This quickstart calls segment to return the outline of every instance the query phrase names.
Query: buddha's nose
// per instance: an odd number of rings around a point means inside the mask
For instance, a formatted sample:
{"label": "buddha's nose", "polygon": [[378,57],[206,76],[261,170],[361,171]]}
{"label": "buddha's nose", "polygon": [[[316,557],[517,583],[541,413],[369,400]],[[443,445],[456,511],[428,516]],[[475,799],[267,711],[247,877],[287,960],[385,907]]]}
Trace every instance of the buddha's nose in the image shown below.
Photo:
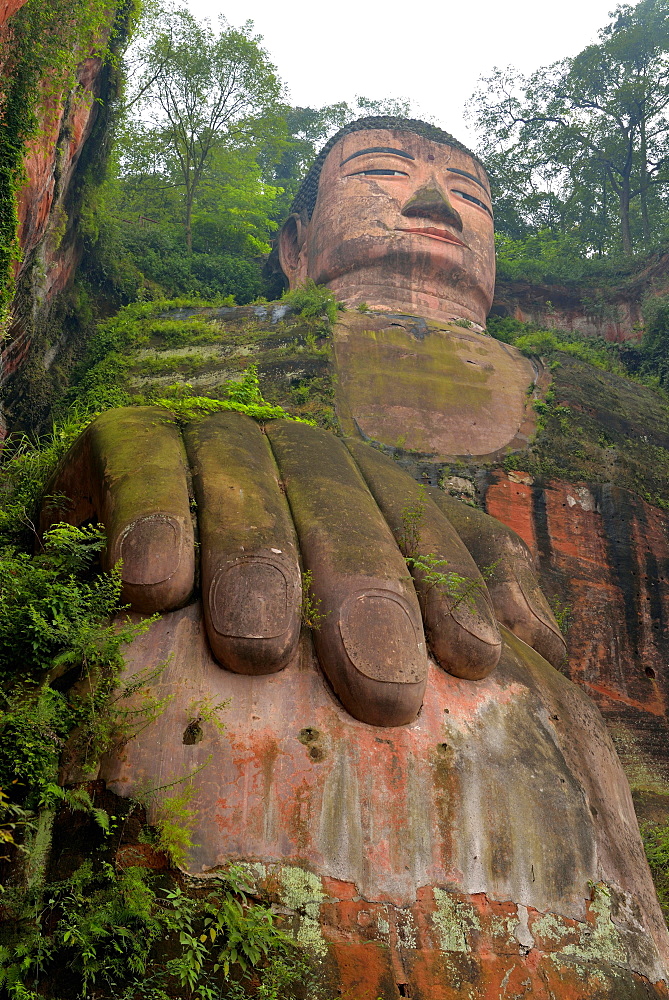
{"label": "buddha's nose", "polygon": [[426,218],[449,225],[462,232],[463,226],[461,216],[451,204],[446,193],[435,179],[431,179],[411,196],[401,209],[401,214],[407,217],[419,217]]}

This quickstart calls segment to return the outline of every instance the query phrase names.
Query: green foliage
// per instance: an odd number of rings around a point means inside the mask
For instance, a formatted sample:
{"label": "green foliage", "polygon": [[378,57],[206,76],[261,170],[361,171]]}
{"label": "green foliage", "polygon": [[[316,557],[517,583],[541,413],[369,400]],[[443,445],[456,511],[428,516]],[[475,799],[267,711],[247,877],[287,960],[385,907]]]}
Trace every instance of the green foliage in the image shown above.
{"label": "green foliage", "polygon": [[251,22],[238,29],[228,25],[221,16],[218,32],[207,21],[199,22],[185,9],[171,10],[167,23],[162,17],[153,21],[154,28],[140,47],[141,63],[135,85],[131,86],[126,115],[126,130],[131,142],[122,162],[128,177],[150,175],[154,185],[179,192],[180,217],[187,249],[193,248],[193,222],[196,198],[204,184],[212,179],[212,166],[218,157],[256,145],[261,135],[268,146],[270,135],[282,131],[279,110],[280,83],[259,38],[253,35]]}
{"label": "green foliage", "polygon": [[[542,355],[552,373],[552,384],[543,399],[535,401],[539,410],[536,435],[528,450],[506,456],[503,467],[509,471],[523,470],[536,477],[613,484],[636,493],[653,505],[664,508],[667,503],[666,482],[669,475],[669,451],[665,445],[669,428],[669,411],[666,394],[658,392],[657,377],[627,370],[624,375],[618,374],[620,366],[629,364],[629,346],[595,342],[586,341],[586,347],[601,350],[601,365],[596,366],[573,353],[558,350]],[[504,320],[506,339],[513,339],[514,321]],[[562,331],[550,331],[561,338]],[[610,351],[613,363],[606,363]],[[521,325],[521,336],[528,330]]]}
{"label": "green foliage", "polygon": [[313,631],[318,631],[329,612],[323,613],[321,610],[322,603],[320,599],[314,596],[312,588],[313,586],[313,576],[312,571],[308,570],[302,573],[301,621],[303,625]]}
{"label": "green foliage", "polygon": [[[58,409],[61,420],[74,421],[80,429],[97,414],[112,406],[158,404],[174,411],[183,420],[222,410],[240,410],[261,422],[278,418],[317,421],[321,426],[336,427],[332,401],[334,390],[327,364],[330,354],[327,338],[330,331],[329,320],[322,315],[332,300],[319,292],[307,298],[308,318],[294,316],[263,329],[253,315],[231,314],[228,329],[226,309],[233,305],[229,298],[213,303],[189,299],[132,303],[98,325],[87,346],[86,355],[76,370],[69,393]],[[295,396],[283,376],[270,379],[286,356],[308,355],[307,382]],[[185,380],[194,373],[199,373],[210,359],[215,373],[206,395],[199,395]],[[243,369],[249,345],[259,353],[265,374],[261,392],[257,367]],[[220,359],[239,349],[238,359],[222,368]],[[164,376],[173,374],[175,382],[166,386]],[[239,369],[239,376],[230,379],[230,367]],[[201,350],[178,351],[182,346]],[[325,359],[314,364],[313,358]]]}
{"label": "green foliage", "polygon": [[187,421],[216,412],[227,411],[236,411],[247,415],[260,422],[276,419],[284,419],[313,424],[313,422],[291,415],[282,407],[269,404],[262,396],[256,365],[249,365],[241,380],[227,383],[226,389],[228,398],[224,400],[215,399],[190,394],[188,387],[176,386],[172,395],[155,400],[156,405],[163,406],[175,414],[180,420]]}
{"label": "green foliage", "polygon": [[23,678],[37,679],[44,670],[77,664],[112,663],[117,656],[119,647],[113,629],[99,624],[117,610],[121,586],[119,573],[86,580],[81,577],[90,567],[105,543],[104,531],[99,527],[77,528],[62,523],[44,536],[44,550],[33,557],[9,547],[0,553],[0,676],[9,680],[19,672]]}
{"label": "green foliage", "polygon": [[[105,0],[30,0],[14,15],[0,42],[0,106],[3,127],[0,137],[0,316],[3,321],[13,294],[12,265],[21,255],[17,239],[17,192],[23,179],[23,163],[28,141],[39,133],[38,107],[54,108],[61,103],[64,94],[74,86],[77,66],[84,57],[94,52],[105,61],[112,60],[137,13],[136,2],[128,0],[110,4]],[[48,129],[52,123],[47,120],[43,126]]]}
{"label": "green foliage", "polygon": [[255,299],[263,289],[259,259],[270,250],[276,200],[281,190],[266,176],[284,141],[285,127],[279,103],[280,81],[250,22],[236,29],[221,19],[217,30],[207,21],[199,22],[184,8],[148,6],[136,43],[126,55],[126,99],[117,117],[111,167],[104,187],[89,192],[82,215],[82,228],[90,252],[83,261],[89,278],[120,302],[180,296],[233,297],[242,304]]}
{"label": "green foliage", "polygon": [[402,528],[398,543],[408,567],[419,585],[418,591],[420,600],[424,602],[428,593],[435,588],[447,601],[449,612],[453,611],[463,602],[473,609],[479,595],[485,588],[484,580],[492,574],[496,564],[485,568],[481,572],[482,579],[466,577],[452,570],[447,570],[448,560],[433,553],[420,553],[421,527],[428,503],[428,499],[425,487],[421,485],[415,500],[408,499],[401,511]]}
{"label": "green foliage", "polygon": [[96,238],[88,241],[92,252],[85,265],[90,280],[110,291],[122,302],[184,297],[212,300],[233,296],[241,305],[251,301],[264,289],[258,256],[265,251],[266,243],[245,245],[241,251],[236,250],[231,230],[224,232],[221,226],[214,239],[201,238],[201,228],[197,218],[193,223],[193,246],[190,253],[183,243],[182,227],[160,217],[161,213],[153,212],[158,218],[156,222],[141,222],[147,209],[121,205],[112,205],[113,215],[104,217]]}
{"label": "green foliage", "polygon": [[423,602],[430,591],[436,589],[447,601],[448,609],[451,613],[463,602],[474,610],[477,599],[481,592],[485,590],[484,580],[494,571],[494,566],[486,567],[481,572],[483,579],[473,579],[451,570],[446,570],[449,561],[431,553],[405,557],[405,561],[420,585],[419,596]]}
{"label": "green foliage", "polygon": [[669,923],[669,824],[658,824],[645,822],[640,824],[641,834],[645,852],[650,868],[658,898],[666,921]]}
{"label": "green foliage", "polygon": [[537,239],[538,259],[533,264],[528,246],[522,254],[523,277],[544,277],[553,270],[575,278],[590,258],[630,256],[635,248],[647,250],[667,237],[669,218],[667,212],[667,155],[669,92],[669,14],[664,0],[642,0],[634,6],[617,6],[596,42],[577,54],[525,76],[512,68],[498,69],[482,81],[470,104],[470,113],[482,139],[482,152],[492,178],[498,230],[513,240]]}
{"label": "green foliage", "polygon": [[246,881],[243,869],[232,866],[227,872],[218,889],[197,901],[185,895],[179,887],[167,892],[166,896],[175,913],[174,929],[178,931],[182,954],[171,966],[182,986],[192,995],[203,995],[205,971],[209,963],[214,976],[220,969],[226,979],[235,964],[245,976],[272,954],[286,956],[294,947],[291,941],[275,927],[271,912],[263,906],[247,907],[247,896],[252,890]]}
{"label": "green foliage", "polygon": [[573,610],[571,605],[562,601],[560,597],[556,596],[550,602],[552,611],[561,633],[566,636],[570,629],[573,622]]}
{"label": "green foliage", "polygon": [[4,906],[14,915],[14,934],[6,934],[0,949],[0,983],[10,997],[35,996],[41,985],[51,980],[65,984],[69,997],[116,996],[129,1000],[138,996],[155,999],[173,996],[203,1000],[249,1000],[254,997],[270,1000],[290,1000],[305,985],[314,997],[321,995],[308,959],[294,941],[277,927],[270,908],[249,901],[250,888],[241,869],[233,866],[210,881],[208,892],[188,893],[178,884],[163,888],[153,874],[139,867],[117,868],[103,857],[84,862],[69,878],[45,885],[38,896],[7,890]]}
{"label": "green foliage", "polygon": [[[12,801],[9,795],[0,787],[0,850],[9,851],[13,849],[21,849],[21,843],[26,831],[32,828],[32,817],[24,808]],[[8,861],[10,853],[1,853],[0,861]],[[4,888],[0,886],[0,891]]]}
{"label": "green foliage", "polygon": [[[5,692],[5,707],[0,713],[0,785],[5,789],[17,783],[26,801],[36,806],[46,786],[56,781],[59,761],[67,738],[76,725],[78,732],[77,744],[80,766],[90,765],[108,745],[119,716],[108,711],[122,661],[122,646],[147,628],[149,623],[109,625],[109,619],[119,607],[120,575],[92,576],[93,564],[105,542],[101,529],[58,525],[45,534],[43,551],[33,557],[9,547],[0,552],[0,672]],[[87,679],[86,693],[66,695],[48,685],[70,670]]]}
{"label": "green foliage", "polygon": [[515,346],[528,357],[541,357],[558,361],[560,354],[577,358],[597,368],[637,381],[654,389],[658,387],[658,377],[649,367],[643,372],[637,362],[633,367],[629,363],[631,347],[573,331],[558,329],[545,329],[507,317],[502,318],[491,316],[488,321],[488,332],[497,339]]}
{"label": "green foliage", "polygon": [[[177,788],[171,795],[162,797],[158,803],[156,825],[157,836],[154,842],[156,849],[165,855],[173,867],[181,867],[186,865],[189,853],[193,846],[192,829],[195,811],[191,804],[193,793],[192,774],[183,780],[179,779]],[[150,793],[148,798],[154,798]]]}
{"label": "green foliage", "polygon": [[307,279],[304,285],[283,295],[283,300],[305,319],[312,319],[325,318],[330,325],[336,322],[338,309],[342,308],[331,291],[325,287],[316,285],[312,279]]}
{"label": "green foliage", "polygon": [[8,441],[4,446],[2,472],[0,479],[0,547],[11,544],[31,545],[36,539],[37,505],[43,494],[47,482],[59,459],[67,450],[85,425],[85,421],[72,414],[71,418],[58,425],[36,445],[26,437]]}
{"label": "green foliage", "polygon": [[73,723],[72,714],[63,696],[57,692],[47,689],[31,699],[18,700],[0,715],[0,735],[2,742],[2,749],[0,753],[0,779],[4,787],[13,786],[14,792],[25,796],[25,804],[33,809],[38,806],[45,789],[56,781],[60,756],[67,735]]}
{"label": "green foliage", "polygon": [[655,377],[664,390],[669,390],[669,296],[653,296],[648,299],[644,305],[644,315],[645,327],[640,349],[636,354],[632,353],[632,360],[637,364],[637,372],[643,376]]}
{"label": "green foliage", "polygon": [[421,485],[415,500],[407,499],[401,511],[402,530],[398,541],[399,547],[405,559],[412,559],[417,557],[421,534],[421,525],[428,502],[425,486]]}
{"label": "green foliage", "polygon": [[496,232],[495,239],[498,278],[516,281],[547,282],[551,283],[572,282],[589,276],[594,269],[589,259],[585,255],[581,241],[574,235],[556,233],[546,227],[519,237],[514,237],[502,232]]}

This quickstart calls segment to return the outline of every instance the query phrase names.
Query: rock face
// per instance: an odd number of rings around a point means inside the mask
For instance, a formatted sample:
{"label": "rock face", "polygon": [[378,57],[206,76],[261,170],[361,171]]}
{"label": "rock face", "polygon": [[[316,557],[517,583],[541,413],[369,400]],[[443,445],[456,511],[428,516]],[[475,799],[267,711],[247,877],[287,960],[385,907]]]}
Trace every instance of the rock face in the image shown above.
{"label": "rock face", "polygon": [[666,710],[668,697],[669,517],[666,508],[666,477],[669,464],[669,421],[664,405],[650,390],[566,357],[553,374],[554,401],[535,442],[535,457],[516,471],[478,469],[480,489],[487,511],[515,530],[527,543],[536,557],[545,591],[565,607],[570,620],[567,674],[588,692],[602,710],[630,781],[640,816],[658,819],[669,814]]}
{"label": "rock face", "polygon": [[523,447],[528,441],[535,423],[531,402],[531,388],[538,379],[538,368],[511,346],[455,325],[430,323],[400,315],[383,316],[351,313],[343,314],[335,329],[334,344],[338,372],[337,408],[344,432],[393,447],[446,457],[458,451],[460,442],[466,441],[469,454],[478,458],[502,454],[507,446]]}
{"label": "rock face", "polygon": [[623,290],[589,288],[583,289],[554,285],[531,284],[527,282],[497,279],[492,315],[509,316],[522,322],[529,322],[548,329],[566,329],[616,342],[640,339],[639,327],[642,322],[642,298],[651,288],[651,282],[638,281]]}
{"label": "rock face", "polygon": [[23,6],[26,0],[4,0],[0,5],[0,27],[2,27],[8,19],[10,17]]}
{"label": "rock face", "polygon": [[[41,110],[38,135],[28,145],[25,158],[25,182],[18,195],[19,241],[23,257],[15,270],[16,292],[11,310],[10,325],[0,353],[0,386],[21,368],[29,351],[36,331],[42,331],[54,299],[70,282],[79,263],[81,252],[81,238],[77,231],[84,169],[102,156],[109,103],[114,85],[112,69],[95,56],[84,60],[76,69],[76,84],[54,107],[52,101]],[[24,4],[10,1],[0,13],[0,30],[11,30],[11,16]],[[53,363],[63,345],[50,342],[45,338],[43,360],[47,368]]]}
{"label": "rock face", "polygon": [[549,592],[560,594],[572,617],[568,640],[570,655],[566,672],[600,704],[632,787],[641,817],[656,818],[659,809],[669,815],[669,730],[666,722],[669,643],[667,617],[669,610],[669,516],[631,492],[608,484],[591,485],[555,480],[542,484],[499,473],[487,489],[486,506],[490,513],[517,530],[537,555],[542,577]]}

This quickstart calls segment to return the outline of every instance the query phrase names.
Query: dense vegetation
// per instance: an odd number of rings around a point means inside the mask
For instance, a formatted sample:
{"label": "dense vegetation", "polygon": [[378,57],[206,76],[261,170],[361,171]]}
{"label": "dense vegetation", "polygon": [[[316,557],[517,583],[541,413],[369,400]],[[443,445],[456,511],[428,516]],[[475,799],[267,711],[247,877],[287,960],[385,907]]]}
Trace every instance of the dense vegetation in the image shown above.
{"label": "dense vegetation", "polygon": [[77,65],[83,57],[93,53],[109,64],[117,63],[119,55],[139,15],[139,0],[118,0],[111,4],[103,0],[30,0],[13,17],[0,36],[0,316],[4,323],[13,292],[12,265],[20,256],[17,235],[16,199],[23,177],[23,162],[27,144],[41,129],[51,129],[53,124],[41,109],[57,107],[76,84]]}
{"label": "dense vegetation", "polygon": [[511,470],[524,470],[541,479],[556,478],[593,483],[608,483],[631,490],[657,506],[669,510],[666,483],[669,472],[669,398],[661,386],[649,347],[614,343],[565,331],[542,329],[510,319],[491,319],[490,329],[497,338],[514,345],[529,357],[542,358],[551,370],[551,387],[533,402],[537,421],[537,432],[528,451],[507,456],[504,465]]}
{"label": "dense vegetation", "polygon": [[578,280],[591,275],[601,279],[629,266],[630,257],[666,244],[669,233],[669,6],[665,0],[643,0],[635,6],[621,5],[615,9],[597,41],[578,54],[524,76],[512,68],[495,70],[483,80],[468,109],[481,137],[481,151],[492,176],[503,274],[532,278],[549,277],[559,280]]}

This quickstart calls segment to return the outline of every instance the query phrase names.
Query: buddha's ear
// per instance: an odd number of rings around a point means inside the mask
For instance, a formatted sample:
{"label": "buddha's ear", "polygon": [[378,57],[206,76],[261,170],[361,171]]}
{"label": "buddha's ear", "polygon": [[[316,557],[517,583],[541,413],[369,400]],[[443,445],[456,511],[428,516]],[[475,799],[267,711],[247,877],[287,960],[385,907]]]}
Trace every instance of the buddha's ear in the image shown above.
{"label": "buddha's ear", "polygon": [[288,217],[281,230],[278,243],[279,259],[282,270],[288,279],[291,288],[297,287],[305,282],[307,276],[306,269],[306,244],[309,224],[305,224],[300,215],[293,213]]}

